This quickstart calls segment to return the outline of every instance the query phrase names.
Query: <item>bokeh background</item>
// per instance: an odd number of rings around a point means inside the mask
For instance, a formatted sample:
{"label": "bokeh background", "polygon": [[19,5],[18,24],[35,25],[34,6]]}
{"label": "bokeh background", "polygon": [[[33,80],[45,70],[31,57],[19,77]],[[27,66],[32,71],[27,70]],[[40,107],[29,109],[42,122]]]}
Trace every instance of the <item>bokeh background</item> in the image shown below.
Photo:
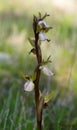
{"label": "bokeh background", "polygon": [[54,91],[55,93],[48,105],[48,108],[44,110],[43,115],[43,120],[44,130],[77,130],[77,52],[77,1],[75,0],[0,0],[0,130],[35,130],[36,128],[35,108],[34,99],[34,92],[28,93],[24,92],[23,88],[25,81],[23,78],[21,73],[31,74],[34,70],[36,62],[36,59],[34,55],[29,55],[30,48],[32,48],[28,41],[28,37],[33,37],[33,33],[32,26],[33,15],[38,15],[38,12],[41,12],[43,16],[46,12],[50,14],[50,17],[46,18],[48,24],[54,28],[50,31],[49,31],[47,35],[52,42],[46,43],[48,42],[42,43],[41,48],[43,52],[43,58],[46,59],[50,54],[51,56],[52,63],[48,65],[50,69],[54,72],[54,76],[50,79],[42,75],[40,81],[40,88],[44,93],[47,92]]}

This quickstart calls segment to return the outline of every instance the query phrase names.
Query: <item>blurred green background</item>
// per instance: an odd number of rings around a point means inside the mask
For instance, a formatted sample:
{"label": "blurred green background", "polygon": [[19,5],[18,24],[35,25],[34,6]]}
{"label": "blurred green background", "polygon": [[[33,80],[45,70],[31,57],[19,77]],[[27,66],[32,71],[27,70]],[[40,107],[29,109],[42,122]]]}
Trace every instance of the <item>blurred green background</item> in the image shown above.
{"label": "blurred green background", "polygon": [[36,128],[35,108],[34,99],[34,92],[28,93],[24,92],[23,87],[25,82],[22,77],[21,73],[25,73],[30,74],[34,71],[36,60],[34,55],[30,55],[27,53],[31,50],[31,46],[28,41],[27,37],[33,37],[33,33],[32,26],[33,15],[38,15],[38,12],[41,12],[43,16],[46,12],[50,14],[50,17],[46,18],[47,23],[54,28],[47,34],[47,35],[51,42],[47,43],[48,42],[42,43],[41,48],[43,52],[43,58],[46,59],[50,54],[52,62],[49,66],[54,73],[53,79],[46,78],[43,74],[41,77],[40,82],[40,89],[45,92],[54,90],[55,94],[57,90],[58,95],[54,96],[52,101],[49,104],[47,109],[43,113],[43,118],[44,130],[77,130],[77,52],[77,9],[76,4],[77,6],[77,0],[70,0],[66,1],[62,0],[9,0],[0,0],[0,130],[35,130]]}

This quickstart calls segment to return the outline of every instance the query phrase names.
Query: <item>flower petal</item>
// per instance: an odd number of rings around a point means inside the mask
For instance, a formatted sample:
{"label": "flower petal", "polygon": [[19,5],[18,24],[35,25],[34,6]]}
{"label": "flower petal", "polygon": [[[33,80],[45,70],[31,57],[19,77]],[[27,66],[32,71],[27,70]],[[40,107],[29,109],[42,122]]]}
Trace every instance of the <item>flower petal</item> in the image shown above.
{"label": "flower petal", "polygon": [[34,88],[34,83],[30,80],[28,80],[24,85],[24,89],[25,91],[29,91],[29,92],[33,90]]}
{"label": "flower petal", "polygon": [[39,34],[39,38],[42,42],[43,41],[47,40],[47,38],[45,34],[41,32]]}
{"label": "flower petal", "polygon": [[46,66],[40,66],[39,70],[40,68],[44,74],[49,77],[53,76],[53,72]]}

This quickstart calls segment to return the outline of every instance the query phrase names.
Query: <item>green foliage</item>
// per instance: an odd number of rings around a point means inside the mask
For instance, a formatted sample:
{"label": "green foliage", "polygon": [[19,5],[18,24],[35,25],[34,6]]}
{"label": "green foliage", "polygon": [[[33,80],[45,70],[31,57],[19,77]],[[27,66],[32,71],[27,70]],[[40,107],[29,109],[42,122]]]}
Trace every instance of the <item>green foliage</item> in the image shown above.
{"label": "green foliage", "polygon": [[[11,86],[11,87],[8,92],[8,94],[3,101],[2,106],[3,106],[1,110],[1,106],[0,109],[0,129],[10,130],[17,129],[26,130],[24,129],[32,130],[36,128],[35,121],[36,123],[35,117],[34,119],[35,114],[34,113],[34,105],[32,101],[31,100],[32,96],[28,95],[25,96],[27,97],[21,96],[23,95],[19,92],[18,88],[16,91],[16,86]],[[76,113],[74,117],[72,116],[76,111],[74,108],[73,111],[69,109],[67,105],[67,107],[61,107],[63,106],[58,107],[56,102],[56,104],[52,105],[53,104],[49,105],[49,108],[44,111],[44,130],[50,129],[48,130],[52,129],[51,128],[55,130],[61,130],[59,129],[64,130],[66,127],[66,130],[70,129],[71,128],[75,130],[77,129],[77,126]],[[26,102],[26,99],[28,99],[28,102]],[[31,106],[31,107],[28,106],[32,105]],[[0,102],[1,104],[1,100]],[[50,108],[50,112],[49,110]]]}

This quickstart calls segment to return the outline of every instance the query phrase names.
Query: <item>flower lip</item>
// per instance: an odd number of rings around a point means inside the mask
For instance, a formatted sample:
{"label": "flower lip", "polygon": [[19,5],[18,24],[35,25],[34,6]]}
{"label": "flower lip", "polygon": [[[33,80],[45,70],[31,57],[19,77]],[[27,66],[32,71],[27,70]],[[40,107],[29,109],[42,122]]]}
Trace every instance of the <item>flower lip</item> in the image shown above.
{"label": "flower lip", "polygon": [[39,69],[41,69],[44,74],[49,77],[53,76],[53,72],[46,66],[40,66]]}
{"label": "flower lip", "polygon": [[30,80],[28,80],[24,85],[24,90],[29,92],[33,90],[34,88],[34,83]]}
{"label": "flower lip", "polygon": [[39,33],[39,39],[42,41],[48,40],[47,39],[46,35],[42,32]]}

